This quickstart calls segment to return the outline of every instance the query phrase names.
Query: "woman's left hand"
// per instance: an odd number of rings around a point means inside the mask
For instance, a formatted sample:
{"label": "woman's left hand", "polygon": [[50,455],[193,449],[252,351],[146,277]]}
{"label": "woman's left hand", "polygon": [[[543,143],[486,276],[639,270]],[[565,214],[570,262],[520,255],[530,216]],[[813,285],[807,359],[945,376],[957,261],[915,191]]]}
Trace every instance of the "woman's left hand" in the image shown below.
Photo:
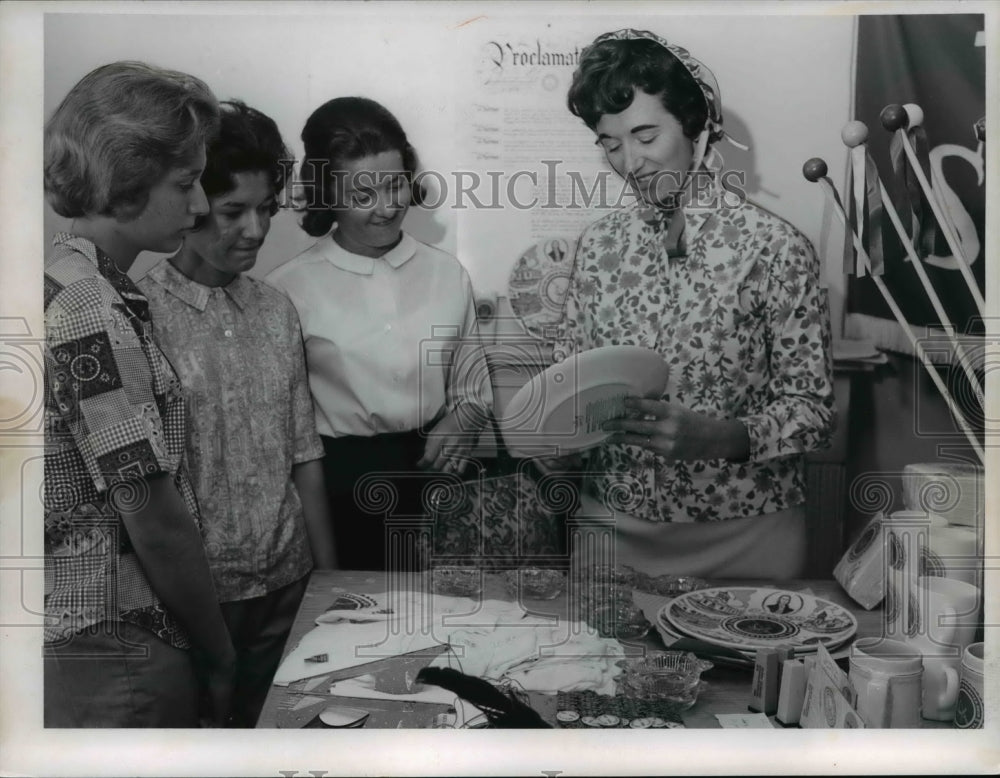
{"label": "woman's left hand", "polygon": [[749,457],[750,445],[745,424],[735,419],[717,419],[688,409],[678,404],[665,401],[628,397],[624,404],[631,413],[629,417],[607,421],[603,428],[614,433],[608,442],[636,445],[654,452],[670,461],[717,459],[721,458],[744,462]]}
{"label": "woman's left hand", "polygon": [[455,473],[460,475],[464,470],[470,457],[472,449],[478,437],[480,429],[472,429],[476,425],[468,423],[471,415],[454,410],[442,418],[429,432],[424,454],[417,464],[419,468]]}

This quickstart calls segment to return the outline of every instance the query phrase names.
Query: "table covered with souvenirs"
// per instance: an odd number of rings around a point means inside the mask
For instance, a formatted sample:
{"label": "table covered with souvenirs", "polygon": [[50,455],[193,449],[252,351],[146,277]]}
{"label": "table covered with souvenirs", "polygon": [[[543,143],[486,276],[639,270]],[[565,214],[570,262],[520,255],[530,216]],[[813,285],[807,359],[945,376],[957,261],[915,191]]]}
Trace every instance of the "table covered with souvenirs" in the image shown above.
{"label": "table covered with souvenirs", "polygon": [[[584,570],[442,568],[431,572],[314,571],[257,727],[306,728],[341,727],[394,728],[529,727],[575,728],[862,727],[856,695],[848,676],[848,657],[854,642],[884,637],[886,621],[882,605],[867,609],[853,600],[836,580],[751,581],[644,575],[628,567],[602,567]],[[952,727],[952,722],[918,718],[916,727]]]}

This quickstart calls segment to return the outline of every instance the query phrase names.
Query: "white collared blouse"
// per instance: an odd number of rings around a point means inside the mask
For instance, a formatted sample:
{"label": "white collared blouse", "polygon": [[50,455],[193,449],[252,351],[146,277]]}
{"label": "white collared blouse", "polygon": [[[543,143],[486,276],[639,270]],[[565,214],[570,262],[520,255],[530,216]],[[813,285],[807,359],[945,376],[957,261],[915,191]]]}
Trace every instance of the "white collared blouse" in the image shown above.
{"label": "white collared blouse", "polygon": [[455,257],[403,233],[400,243],[379,259],[349,253],[328,236],[268,275],[266,281],[286,293],[296,307],[302,327],[310,385],[314,401],[318,432],[327,436],[365,436],[423,428],[461,400],[488,406],[489,386],[457,380],[478,356],[478,351],[463,352],[459,347],[476,334],[476,315],[471,282],[465,269]]}

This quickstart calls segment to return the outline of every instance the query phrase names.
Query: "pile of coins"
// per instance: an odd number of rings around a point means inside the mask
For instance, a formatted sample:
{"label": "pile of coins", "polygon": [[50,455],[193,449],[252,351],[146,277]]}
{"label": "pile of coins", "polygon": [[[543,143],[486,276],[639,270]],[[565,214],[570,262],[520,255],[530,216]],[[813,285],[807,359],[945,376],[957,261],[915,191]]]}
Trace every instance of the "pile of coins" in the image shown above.
{"label": "pile of coins", "polygon": [[556,715],[560,728],[588,727],[597,728],[684,728],[684,724],[659,717],[640,717],[632,719],[623,718],[613,714],[602,714],[597,716],[587,715],[582,715],[572,710],[559,710]]}
{"label": "pile of coins", "polygon": [[597,694],[592,691],[576,692],[559,692],[556,699],[555,719],[559,728],[680,728],[684,726],[680,716],[670,705],[653,700],[638,700]]}

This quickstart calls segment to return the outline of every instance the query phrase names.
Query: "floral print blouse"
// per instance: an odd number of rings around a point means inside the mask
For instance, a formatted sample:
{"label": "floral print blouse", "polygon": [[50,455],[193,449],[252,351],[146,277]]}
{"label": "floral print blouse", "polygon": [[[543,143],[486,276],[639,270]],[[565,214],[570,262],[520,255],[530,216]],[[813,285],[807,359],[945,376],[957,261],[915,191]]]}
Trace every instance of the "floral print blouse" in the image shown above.
{"label": "floral print blouse", "polygon": [[592,224],[581,236],[556,348],[556,360],[578,351],[610,345],[635,345],[657,350],[671,367],[663,399],[709,416],[741,420],[751,439],[749,461],[712,460],[671,462],[640,447],[609,443],[590,452],[588,467],[595,494],[621,510],[651,521],[714,521],[769,514],[805,503],[804,453],[827,445],[835,422],[828,295],[820,285],[820,264],[808,240],[788,223],[746,200],[737,205],[685,210],[680,250],[668,249],[666,215],[640,202],[612,213]]}

